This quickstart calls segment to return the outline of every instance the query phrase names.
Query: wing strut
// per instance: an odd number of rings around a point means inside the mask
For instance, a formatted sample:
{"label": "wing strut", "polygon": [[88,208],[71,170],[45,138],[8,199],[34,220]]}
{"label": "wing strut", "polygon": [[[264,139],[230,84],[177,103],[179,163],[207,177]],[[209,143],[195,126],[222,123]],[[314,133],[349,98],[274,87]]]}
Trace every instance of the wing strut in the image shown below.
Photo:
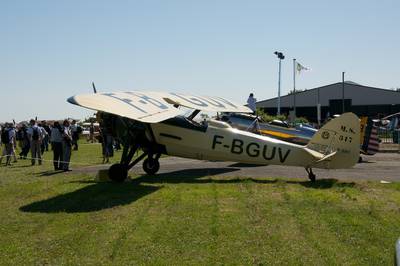
{"label": "wing strut", "polygon": [[192,112],[190,116],[186,117],[188,118],[186,119],[193,120],[196,115],[201,111],[197,109],[196,110]]}

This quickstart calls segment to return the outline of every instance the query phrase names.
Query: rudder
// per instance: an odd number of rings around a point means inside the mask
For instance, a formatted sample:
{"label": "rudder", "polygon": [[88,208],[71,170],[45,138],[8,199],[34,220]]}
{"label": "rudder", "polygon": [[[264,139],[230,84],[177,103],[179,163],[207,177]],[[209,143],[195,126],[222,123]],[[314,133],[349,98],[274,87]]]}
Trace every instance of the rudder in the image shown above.
{"label": "rudder", "polygon": [[349,168],[355,165],[359,159],[360,145],[360,124],[359,119],[354,113],[345,113],[340,116],[330,121],[326,124],[318,131],[315,134],[308,144],[307,148],[321,153],[327,155],[337,152],[335,155],[330,157],[329,160],[323,160],[315,165],[313,167],[324,168]]}

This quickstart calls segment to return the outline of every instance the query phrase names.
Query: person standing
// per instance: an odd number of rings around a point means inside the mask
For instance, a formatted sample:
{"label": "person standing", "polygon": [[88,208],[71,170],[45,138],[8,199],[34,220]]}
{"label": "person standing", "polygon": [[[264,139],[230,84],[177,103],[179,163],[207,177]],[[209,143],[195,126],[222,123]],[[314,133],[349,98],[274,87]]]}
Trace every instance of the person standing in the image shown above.
{"label": "person standing", "polygon": [[[22,127],[22,125],[16,128],[16,139],[18,143],[18,146],[22,153],[23,145],[24,147],[23,143],[24,135],[23,137],[24,133]],[[20,158],[21,160],[21,156],[20,154]]]}
{"label": "person standing", "polygon": [[51,131],[50,138],[53,151],[53,161],[54,169],[57,170],[64,170],[62,169],[63,163],[62,165],[63,159],[63,129],[62,129],[60,124],[56,121],[53,126],[52,130]]}
{"label": "person standing", "polygon": [[38,127],[41,133],[42,137],[41,145],[40,147],[41,155],[43,155],[46,148],[46,145],[49,145],[45,143],[47,142],[48,144],[49,138],[47,131],[44,129],[43,124],[40,123],[39,122]]}
{"label": "person standing", "polygon": [[1,136],[0,143],[3,148],[0,158],[0,164],[1,164],[4,157],[6,157],[6,166],[9,164],[10,158],[8,155],[9,153],[8,149],[8,145],[10,141],[9,139],[9,135],[8,130],[9,130],[8,125],[8,123],[5,123],[3,127],[1,129]]}
{"label": "person standing", "polygon": [[72,146],[74,147],[73,150],[78,150],[78,145],[79,135],[78,126],[76,124],[76,120],[73,120],[70,127],[72,135]]}
{"label": "person standing", "polygon": [[69,168],[70,159],[71,155],[72,139],[72,135],[70,127],[70,124],[68,120],[64,120],[63,125],[63,132],[62,136],[63,138],[62,142],[63,152],[63,157],[62,170],[65,171],[71,171]]}
{"label": "person standing", "polygon": [[253,111],[253,114],[256,114],[256,104],[257,100],[258,99],[254,98],[254,94],[252,93],[251,92],[247,100],[248,107]]}
{"label": "person standing", "polygon": [[102,146],[103,160],[103,164],[105,163],[109,163],[109,158],[112,157],[113,157],[113,137],[110,128],[105,128],[103,127],[101,131],[102,141]]}
{"label": "person standing", "polygon": [[11,165],[11,159],[13,148],[13,147],[15,140],[15,131],[13,131],[9,123],[5,123],[5,124],[1,131],[1,142],[4,147],[3,148],[2,156],[0,158],[0,164],[1,164],[4,157],[6,157],[6,166]]}
{"label": "person standing", "polygon": [[31,119],[30,122],[30,126],[27,131],[29,138],[30,142],[31,154],[32,157],[31,161],[32,165],[35,165],[37,159],[39,166],[42,162],[41,157],[41,143],[43,138],[41,129],[37,125],[35,120]]}
{"label": "person standing", "polygon": [[44,130],[44,137],[42,147],[42,153],[43,155],[44,151],[48,151],[48,147],[50,139],[51,134],[51,130],[50,127],[45,120],[43,120],[41,125]]}
{"label": "person standing", "polygon": [[12,144],[10,148],[11,148],[11,152],[10,157],[13,156],[14,160],[13,161],[15,164],[17,161],[16,150],[17,146],[16,129],[14,124],[9,123],[9,137],[11,144]]}
{"label": "person standing", "polygon": [[21,153],[19,154],[22,159],[26,159],[27,156],[29,152],[30,148],[30,143],[29,136],[27,132],[28,130],[25,124],[23,124],[21,130],[20,128],[22,135],[22,139],[23,137],[22,144]]}

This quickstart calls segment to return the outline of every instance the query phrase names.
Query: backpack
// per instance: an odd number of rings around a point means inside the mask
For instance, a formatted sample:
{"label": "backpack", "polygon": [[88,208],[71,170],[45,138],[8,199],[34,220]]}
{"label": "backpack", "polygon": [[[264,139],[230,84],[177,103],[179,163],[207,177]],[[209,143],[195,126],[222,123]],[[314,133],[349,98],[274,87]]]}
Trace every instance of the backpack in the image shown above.
{"label": "backpack", "polygon": [[32,140],[39,140],[39,129],[37,128],[32,128],[33,131],[32,136]]}
{"label": "backpack", "polygon": [[9,136],[9,130],[5,129],[3,129],[1,133],[1,142],[4,144],[9,144],[10,141]]}

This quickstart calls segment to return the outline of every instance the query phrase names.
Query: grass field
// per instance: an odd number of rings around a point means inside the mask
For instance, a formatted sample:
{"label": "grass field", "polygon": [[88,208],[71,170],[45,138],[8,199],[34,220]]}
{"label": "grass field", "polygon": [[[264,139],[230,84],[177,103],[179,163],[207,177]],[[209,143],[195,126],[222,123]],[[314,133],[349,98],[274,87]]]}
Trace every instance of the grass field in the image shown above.
{"label": "grass field", "polygon": [[[197,264],[204,265],[225,264],[248,265],[393,265],[395,240],[400,236],[400,183],[382,184],[371,182],[340,182],[336,180],[321,180],[313,184],[305,180],[271,179],[267,177],[260,179],[221,178],[204,176],[192,177],[174,177],[166,175],[148,177],[132,175],[133,181],[120,184],[93,182],[93,174],[61,173],[53,174],[51,163],[47,162],[42,166],[31,167],[29,161],[21,161],[10,167],[0,167],[0,265],[60,265],[64,264],[75,265],[166,265]],[[73,169],[101,162],[99,145],[81,145],[81,151],[73,153],[71,161],[81,163],[72,165]]]}

